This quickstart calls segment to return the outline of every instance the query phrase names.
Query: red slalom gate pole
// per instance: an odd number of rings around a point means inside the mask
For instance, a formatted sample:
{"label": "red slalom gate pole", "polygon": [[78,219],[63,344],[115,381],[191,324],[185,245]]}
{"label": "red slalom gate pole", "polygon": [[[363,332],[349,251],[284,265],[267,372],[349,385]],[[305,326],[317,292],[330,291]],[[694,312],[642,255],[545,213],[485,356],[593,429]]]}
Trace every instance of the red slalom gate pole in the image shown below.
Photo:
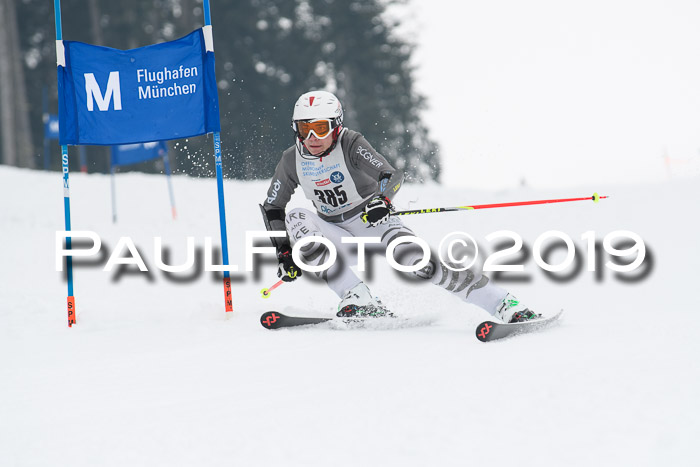
{"label": "red slalom gate pole", "polygon": [[592,201],[596,204],[601,199],[609,198],[606,196],[601,196],[595,193],[591,196],[585,197],[558,199],[552,199],[514,202],[490,204],[486,204],[469,206],[446,207],[404,211],[398,211],[391,214],[395,216],[446,212],[466,210],[471,210],[497,208],[508,207],[543,204],[548,204],[579,201]]}

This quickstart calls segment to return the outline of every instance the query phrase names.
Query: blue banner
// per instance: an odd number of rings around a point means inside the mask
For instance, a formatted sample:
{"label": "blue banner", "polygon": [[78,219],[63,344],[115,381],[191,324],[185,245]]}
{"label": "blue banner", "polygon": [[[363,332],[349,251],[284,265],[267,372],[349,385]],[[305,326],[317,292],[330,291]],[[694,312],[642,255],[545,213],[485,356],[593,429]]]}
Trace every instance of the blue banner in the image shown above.
{"label": "blue banner", "polygon": [[167,151],[167,146],[165,142],[162,141],[158,142],[153,142],[122,145],[112,146],[111,151],[111,167],[129,165],[162,157]]}
{"label": "blue banner", "polygon": [[55,140],[59,139],[59,119],[58,115],[54,115],[50,114],[47,119],[44,125],[44,130],[45,134],[44,135],[45,139],[51,140]]}
{"label": "blue banner", "polygon": [[63,41],[63,57],[59,54],[58,76],[60,144],[110,145],[148,142],[182,138],[220,131],[218,100],[214,67],[214,54],[210,31],[207,36],[201,28],[178,40],[125,51],[72,41]]}

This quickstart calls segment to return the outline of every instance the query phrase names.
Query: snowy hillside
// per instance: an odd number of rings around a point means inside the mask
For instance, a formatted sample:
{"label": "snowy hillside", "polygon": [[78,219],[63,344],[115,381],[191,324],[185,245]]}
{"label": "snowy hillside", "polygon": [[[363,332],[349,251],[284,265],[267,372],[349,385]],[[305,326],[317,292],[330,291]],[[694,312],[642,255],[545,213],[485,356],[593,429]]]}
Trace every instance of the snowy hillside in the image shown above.
{"label": "snowy hillside", "polygon": [[[306,277],[277,289],[264,301],[258,291],[276,282],[275,263],[267,262],[254,273],[233,274],[234,315],[225,319],[222,284],[208,273],[189,273],[189,277],[172,277],[155,268],[154,236],[173,252],[167,263],[180,264],[186,259],[186,237],[193,236],[199,248],[209,236],[219,245],[216,181],[175,177],[173,181],[179,219],[171,218],[165,178],[129,173],[117,177],[118,223],[112,224],[109,176],[71,174],[72,230],[92,230],[102,238],[104,258],[74,269],[78,325],[66,327],[66,284],[55,268],[55,232],[64,229],[61,175],[2,167],[0,303],[0,466],[401,466],[526,465],[549,466],[632,465],[699,465],[700,457],[693,445],[700,430],[699,408],[700,309],[695,291],[700,280],[697,205],[700,194],[698,178],[645,186],[595,186],[545,191],[523,189],[494,193],[406,185],[396,200],[399,209],[475,204],[590,195],[595,191],[612,196],[608,200],[406,217],[405,222],[433,246],[452,231],[467,231],[488,249],[487,234],[501,230],[516,231],[531,250],[536,237],[551,229],[567,233],[576,245],[583,266],[562,283],[547,277],[534,263],[531,252],[524,263],[527,281],[499,282],[542,314],[566,310],[560,326],[544,332],[486,344],[476,341],[474,327],[488,315],[462,303],[434,286],[404,282],[377,256],[368,285],[390,308],[403,314],[430,319],[431,325],[404,329],[339,331],[321,327],[271,331],[261,328],[258,317],[266,310],[330,315],[339,301],[333,293]],[[616,229],[640,234],[648,248],[647,277],[634,281],[635,273],[618,275],[599,263],[600,275],[586,270],[584,232],[595,231],[598,240]],[[263,200],[266,182],[225,182],[231,263],[244,267],[245,230],[264,230],[257,204]],[[120,238],[130,236],[151,272],[118,274],[101,270]],[[308,206],[305,200],[295,197],[294,206]]]}

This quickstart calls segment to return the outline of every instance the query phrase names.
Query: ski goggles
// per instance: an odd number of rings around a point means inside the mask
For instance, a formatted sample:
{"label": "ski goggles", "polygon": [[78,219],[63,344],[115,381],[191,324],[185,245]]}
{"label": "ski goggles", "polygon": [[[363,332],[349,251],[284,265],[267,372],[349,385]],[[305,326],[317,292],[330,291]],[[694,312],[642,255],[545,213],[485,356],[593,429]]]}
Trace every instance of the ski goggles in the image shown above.
{"label": "ski goggles", "polygon": [[319,120],[307,121],[295,121],[294,123],[297,134],[304,140],[308,139],[312,132],[318,139],[324,139],[328,137],[336,126],[333,120],[327,119],[317,119]]}

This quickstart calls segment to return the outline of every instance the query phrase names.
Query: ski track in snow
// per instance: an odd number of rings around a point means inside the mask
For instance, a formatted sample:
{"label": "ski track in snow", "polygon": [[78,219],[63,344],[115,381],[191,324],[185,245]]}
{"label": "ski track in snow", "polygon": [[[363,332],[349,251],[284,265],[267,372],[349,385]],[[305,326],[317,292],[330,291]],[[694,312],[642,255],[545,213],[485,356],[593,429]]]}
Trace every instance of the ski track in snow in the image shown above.
{"label": "ski track in snow", "polygon": [[[263,264],[260,274],[233,274],[234,314],[225,317],[221,282],[203,274],[194,280],[175,283],[154,267],[153,237],[160,235],[172,251],[171,265],[185,262],[185,237],[194,236],[199,247],[207,235],[219,244],[215,180],[173,178],[179,220],[171,220],[166,184],[163,177],[131,173],[117,176],[118,224],[111,223],[109,178],[105,175],[71,174],[72,229],[97,231],[110,254],[121,236],[131,236],[152,273],[113,274],[96,265],[75,267],[75,285],[78,325],[66,327],[66,284],[55,270],[55,232],[64,229],[61,174],[0,167],[0,181],[6,200],[0,206],[3,267],[0,272],[0,466],[115,466],[196,465],[289,466],[636,465],[697,465],[700,459],[692,444],[700,428],[698,420],[700,314],[692,293],[699,281],[696,207],[690,203],[700,195],[697,178],[656,185],[626,185],[542,191],[524,188],[495,193],[445,189],[436,185],[406,186],[395,200],[399,209],[589,195],[595,190],[612,196],[606,201],[406,217],[404,221],[433,246],[452,230],[468,231],[486,246],[485,234],[504,229],[517,231],[529,246],[545,230],[564,230],[585,253],[581,233],[595,229],[599,238],[616,229],[632,230],[642,236],[653,256],[654,269],[647,279],[634,283],[621,282],[607,269],[599,283],[584,267],[574,280],[558,284],[546,278],[530,259],[525,265],[532,281],[501,284],[542,314],[566,309],[560,325],[546,331],[487,344],[475,340],[474,327],[489,316],[432,286],[401,281],[379,257],[366,281],[387,306],[430,325],[416,327],[341,331],[322,326],[270,331],[259,326],[262,311],[331,316],[339,300],[332,292],[307,278],[278,288],[265,300],[259,290],[276,282],[273,262]],[[266,182],[225,181],[231,263],[244,267],[244,230],[264,230],[257,205],[264,197]],[[298,192],[291,205],[309,207]]]}

